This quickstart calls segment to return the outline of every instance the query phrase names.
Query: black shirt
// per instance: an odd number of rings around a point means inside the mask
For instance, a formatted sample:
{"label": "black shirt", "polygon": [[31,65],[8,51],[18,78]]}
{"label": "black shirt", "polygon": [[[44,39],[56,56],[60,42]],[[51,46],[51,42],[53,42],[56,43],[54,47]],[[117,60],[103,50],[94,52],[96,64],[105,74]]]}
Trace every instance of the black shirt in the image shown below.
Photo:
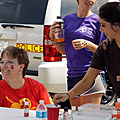
{"label": "black shirt", "polygon": [[105,40],[101,43],[100,44],[98,48],[93,56],[91,65],[89,66],[96,69],[104,70],[106,67],[106,69],[108,73],[112,83],[113,83],[114,88],[119,98],[120,96],[120,81],[115,81],[117,80],[117,76],[120,76],[120,49],[117,45],[115,40],[114,39],[112,40],[106,39],[108,40]]}

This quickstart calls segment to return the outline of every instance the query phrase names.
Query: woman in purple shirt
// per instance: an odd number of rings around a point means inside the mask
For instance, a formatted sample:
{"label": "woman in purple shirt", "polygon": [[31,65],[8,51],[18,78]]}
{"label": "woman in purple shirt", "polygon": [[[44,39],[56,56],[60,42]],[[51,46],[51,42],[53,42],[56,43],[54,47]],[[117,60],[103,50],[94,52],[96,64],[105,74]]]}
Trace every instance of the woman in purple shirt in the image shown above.
{"label": "woman in purple shirt", "polygon": [[[58,50],[59,51],[63,54],[66,54],[68,71],[67,73],[68,75],[67,80],[68,86],[68,90],[72,89],[76,83],[80,81],[83,78],[87,71],[91,63],[91,61],[93,54],[96,50],[100,42],[101,43],[104,39],[105,41],[106,37],[103,33],[99,31],[100,27],[99,19],[98,15],[95,14],[90,11],[90,9],[94,4],[96,0],[77,0],[78,4],[78,9],[77,13],[75,13],[67,15],[63,18],[65,25],[65,42],[57,42],[53,41],[53,43]],[[93,84],[90,89],[83,93],[80,97],[76,96],[76,97],[70,99],[71,105],[72,106],[79,106],[86,103],[91,103],[100,104],[103,93],[104,95],[105,89],[103,85],[102,80],[97,80],[102,78],[100,76],[100,74]],[[56,23],[55,23],[51,26],[50,31],[50,36],[51,40],[54,40],[54,34],[56,30]]]}
{"label": "woman in purple shirt", "polygon": [[108,38],[102,42],[100,44],[93,56],[91,64],[84,78],[75,85],[68,93],[64,94],[57,94],[55,95],[53,100],[56,105],[58,102],[62,102],[77,95],[81,94],[91,86],[95,79],[98,74],[99,74],[100,70],[102,70],[106,69],[112,83],[115,89],[117,96],[118,97],[120,98],[120,2],[109,2],[100,7],[99,12],[99,19],[101,26],[100,25],[100,30],[103,31]]}

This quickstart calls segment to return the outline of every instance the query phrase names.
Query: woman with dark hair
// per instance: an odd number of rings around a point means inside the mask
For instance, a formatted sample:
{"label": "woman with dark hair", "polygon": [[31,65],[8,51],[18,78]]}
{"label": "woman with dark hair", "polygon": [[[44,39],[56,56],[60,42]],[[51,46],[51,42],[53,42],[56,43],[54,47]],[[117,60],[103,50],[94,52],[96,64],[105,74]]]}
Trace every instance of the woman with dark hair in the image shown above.
{"label": "woman with dark hair", "polygon": [[120,97],[120,2],[109,2],[100,7],[99,12],[100,29],[100,31],[103,31],[108,38],[109,39],[105,40],[101,43],[100,44],[93,56],[91,65],[90,66],[86,74],[83,79],[74,86],[68,93],[64,94],[57,94],[55,95],[53,100],[55,104],[62,102],[77,95],[81,94],[85,91],[88,90],[101,70],[105,70],[106,69],[110,78],[111,81],[114,87],[118,97]]}
{"label": "woman with dark hair", "polygon": [[48,104],[53,103],[50,101],[52,101],[50,96],[43,84],[42,84],[39,82],[30,78],[25,77],[26,72],[29,62],[28,56],[27,52],[23,49],[19,49],[19,48],[12,46],[10,46],[8,47],[2,51],[1,56],[2,61],[1,66],[1,71],[4,78],[1,82],[0,80],[0,107],[6,107],[23,109],[24,107],[24,99],[29,102],[29,109],[33,110],[34,108],[35,110],[39,103],[39,100],[44,100],[45,105],[46,104]]}
{"label": "woman with dark hair", "polygon": [[[53,44],[56,48],[61,54],[65,54],[67,59],[67,69],[68,67],[67,75],[68,73],[67,80],[68,90],[72,89],[84,76],[86,73],[90,65],[93,55],[93,54],[96,50],[98,46],[102,41],[106,39],[106,37],[103,32],[101,32],[99,31],[100,27],[99,19],[98,15],[94,13],[90,10],[93,6],[95,4],[96,0],[77,0],[78,6],[78,11],[74,13],[64,16],[63,18],[65,25],[65,39],[64,43],[62,42],[58,42],[54,41],[54,34],[56,31],[57,23],[54,23],[50,28],[50,37],[53,43]],[[102,76],[104,76],[104,72],[101,72],[98,76],[90,90],[85,91],[82,95],[78,96],[74,96],[76,97],[70,99],[71,106],[76,106],[76,107],[86,103],[89,103],[100,104],[101,100],[102,97],[105,92],[105,89],[103,85],[102,80],[100,81],[97,79],[102,79]]]}

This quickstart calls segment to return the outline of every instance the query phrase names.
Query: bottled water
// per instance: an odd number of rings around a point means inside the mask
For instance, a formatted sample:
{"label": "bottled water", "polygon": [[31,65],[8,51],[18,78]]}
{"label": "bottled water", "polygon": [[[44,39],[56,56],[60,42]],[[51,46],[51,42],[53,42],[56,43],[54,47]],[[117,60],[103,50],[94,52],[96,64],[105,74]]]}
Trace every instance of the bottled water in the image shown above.
{"label": "bottled water", "polygon": [[45,105],[44,104],[44,100],[40,100],[39,103],[39,104],[36,109],[36,116],[37,120],[47,120],[47,110]]}
{"label": "bottled water", "polygon": [[68,120],[69,115],[68,117],[69,114],[68,111],[68,107],[64,107],[63,120]]}
{"label": "bottled water", "polygon": [[73,120],[73,113],[76,112],[76,106],[72,106],[71,113],[71,120]]}

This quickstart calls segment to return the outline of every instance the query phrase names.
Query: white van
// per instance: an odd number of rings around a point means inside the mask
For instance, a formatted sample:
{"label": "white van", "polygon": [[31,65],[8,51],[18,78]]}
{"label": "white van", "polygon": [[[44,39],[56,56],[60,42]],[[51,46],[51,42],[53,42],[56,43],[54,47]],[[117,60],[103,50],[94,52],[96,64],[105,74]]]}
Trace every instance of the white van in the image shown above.
{"label": "white van", "polygon": [[[0,0],[0,40],[1,42],[0,47],[0,51],[2,51],[4,47],[8,46],[9,45],[14,45],[27,51],[29,56],[30,62],[27,72],[27,76],[35,79],[43,83],[46,87],[49,92],[61,92],[66,91],[66,74],[67,74],[66,70],[67,70],[66,66],[66,62],[65,58],[62,58],[62,56],[55,48],[50,40],[49,35],[49,30],[50,26],[59,15],[60,17],[61,5],[61,0]],[[63,86],[63,89],[61,89],[61,86]]]}
{"label": "white van", "polygon": [[[66,58],[59,53],[52,44],[49,37],[49,32],[50,26],[56,19],[56,17],[61,15],[62,17],[66,15],[74,12],[77,11],[77,4],[76,0],[0,0],[0,53],[6,46],[11,45],[17,46],[17,47],[25,49],[28,53],[30,61],[26,76],[29,77],[33,78],[39,81],[44,84],[49,92],[54,93],[62,92],[66,92],[67,88],[67,79],[66,81],[67,73],[66,62]],[[98,13],[98,8],[104,3],[108,1],[106,0],[98,0],[92,10],[94,13]]]}

